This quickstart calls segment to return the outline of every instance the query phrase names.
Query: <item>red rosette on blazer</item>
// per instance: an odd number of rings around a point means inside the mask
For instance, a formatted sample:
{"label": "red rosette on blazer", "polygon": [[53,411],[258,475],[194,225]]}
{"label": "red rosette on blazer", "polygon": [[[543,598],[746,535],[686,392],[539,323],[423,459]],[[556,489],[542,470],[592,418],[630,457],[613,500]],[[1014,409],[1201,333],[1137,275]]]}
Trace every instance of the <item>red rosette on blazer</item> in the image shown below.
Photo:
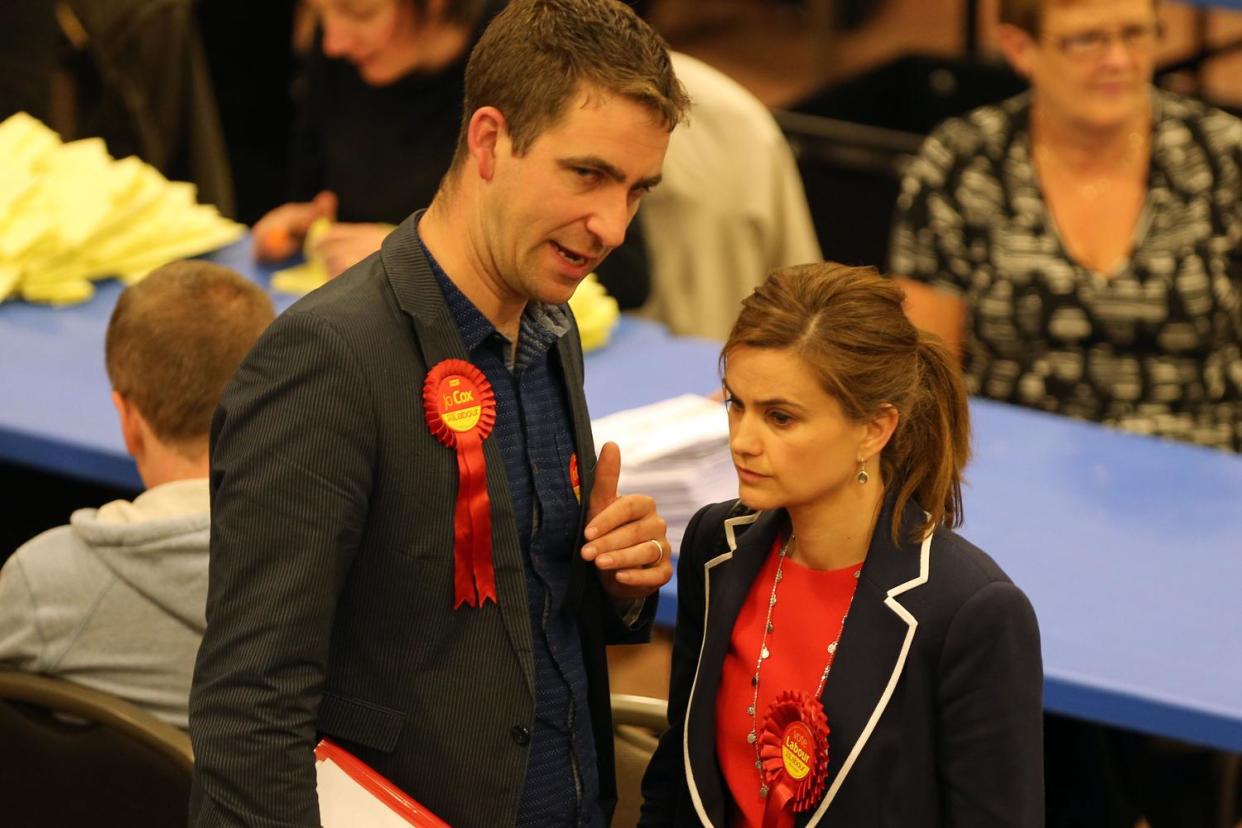
{"label": "red rosette on blazer", "polygon": [[497,601],[493,563],[491,521],[483,442],[491,433],[497,415],[493,389],[481,370],[465,360],[449,359],[437,363],[426,375],[423,392],[425,418],[432,433],[439,442],[455,451],[458,465],[458,489],[454,514],[454,610],[464,604],[477,608],[488,600]]}
{"label": "red rosette on blazer", "polygon": [[827,773],[829,728],[826,716],[819,700],[804,691],[784,691],[776,697],[769,707],[759,733],[759,752],[764,782],[768,788],[763,823],[764,828],[775,828],[782,810],[799,813],[813,808],[823,795]]}

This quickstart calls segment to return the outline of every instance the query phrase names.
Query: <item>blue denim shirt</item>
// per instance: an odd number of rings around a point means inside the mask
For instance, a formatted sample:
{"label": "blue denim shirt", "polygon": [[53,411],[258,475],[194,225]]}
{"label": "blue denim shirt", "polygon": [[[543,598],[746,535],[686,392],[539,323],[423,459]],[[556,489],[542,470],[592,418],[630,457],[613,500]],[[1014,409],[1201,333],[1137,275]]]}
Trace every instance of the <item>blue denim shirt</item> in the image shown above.
{"label": "blue denim shirt", "polygon": [[530,302],[521,319],[517,350],[453,283],[428,251],[427,256],[471,361],[488,378],[496,398],[496,421],[491,438],[499,441],[524,559],[532,633],[535,674],[535,721],[532,729],[528,765],[517,817],[517,826],[603,826],[596,755],[587,698],[587,679],[577,622],[566,610],[565,602],[581,507],[570,483],[569,468],[574,449],[571,417],[555,345],[572,328],[566,308]]}

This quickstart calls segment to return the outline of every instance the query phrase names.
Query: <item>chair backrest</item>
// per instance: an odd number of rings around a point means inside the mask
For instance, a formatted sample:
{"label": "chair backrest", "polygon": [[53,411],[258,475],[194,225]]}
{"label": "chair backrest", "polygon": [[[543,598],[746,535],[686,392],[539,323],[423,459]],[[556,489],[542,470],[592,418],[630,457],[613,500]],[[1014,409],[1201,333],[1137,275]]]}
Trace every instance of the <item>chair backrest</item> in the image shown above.
{"label": "chair backrest", "polygon": [[612,825],[629,828],[638,824],[642,802],[641,785],[642,777],[658,742],[659,737],[668,727],[666,701],[637,695],[613,694],[611,698],[613,721],[618,793],[618,802]]}
{"label": "chair backrest", "polygon": [[17,672],[0,671],[0,812],[6,825],[170,826],[186,823],[193,757],[188,735],[129,703],[108,694],[59,679]]}

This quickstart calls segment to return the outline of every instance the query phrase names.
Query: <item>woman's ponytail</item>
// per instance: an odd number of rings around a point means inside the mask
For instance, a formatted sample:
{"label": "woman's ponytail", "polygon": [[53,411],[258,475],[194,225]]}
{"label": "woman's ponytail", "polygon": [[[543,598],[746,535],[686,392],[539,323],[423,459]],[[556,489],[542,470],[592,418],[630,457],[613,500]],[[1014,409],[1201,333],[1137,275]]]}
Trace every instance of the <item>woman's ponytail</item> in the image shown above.
{"label": "woman's ponytail", "polygon": [[900,481],[893,530],[898,531],[897,520],[906,501],[913,497],[930,516],[919,530],[922,537],[940,523],[952,528],[962,524],[961,474],[970,454],[970,435],[969,412],[962,376],[956,359],[938,336],[920,330],[916,347],[917,384],[904,412],[905,423],[900,427],[892,448],[893,481]]}

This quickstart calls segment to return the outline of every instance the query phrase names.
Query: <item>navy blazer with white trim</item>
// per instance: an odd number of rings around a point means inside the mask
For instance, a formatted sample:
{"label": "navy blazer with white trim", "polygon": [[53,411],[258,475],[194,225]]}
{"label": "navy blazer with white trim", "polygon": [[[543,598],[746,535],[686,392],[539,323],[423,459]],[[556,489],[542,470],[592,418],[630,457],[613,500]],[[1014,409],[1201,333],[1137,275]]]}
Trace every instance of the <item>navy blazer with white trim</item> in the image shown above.
{"label": "navy blazer with white trim", "polygon": [[[1042,669],[1037,621],[1028,600],[989,556],[943,526],[922,544],[893,543],[889,529],[894,501],[890,495],[882,509],[822,700],[830,723],[828,786],[818,807],[799,816],[798,826],[1043,826]],[[727,825],[731,803],[716,754],[716,700],[735,622],[776,536],[789,522],[784,511],[743,514],[735,501],[702,508],[687,528],[678,566],[678,616],[669,704],[670,729],[663,736],[644,778],[642,826]],[[902,537],[910,537],[924,515],[912,502],[902,514]]]}

